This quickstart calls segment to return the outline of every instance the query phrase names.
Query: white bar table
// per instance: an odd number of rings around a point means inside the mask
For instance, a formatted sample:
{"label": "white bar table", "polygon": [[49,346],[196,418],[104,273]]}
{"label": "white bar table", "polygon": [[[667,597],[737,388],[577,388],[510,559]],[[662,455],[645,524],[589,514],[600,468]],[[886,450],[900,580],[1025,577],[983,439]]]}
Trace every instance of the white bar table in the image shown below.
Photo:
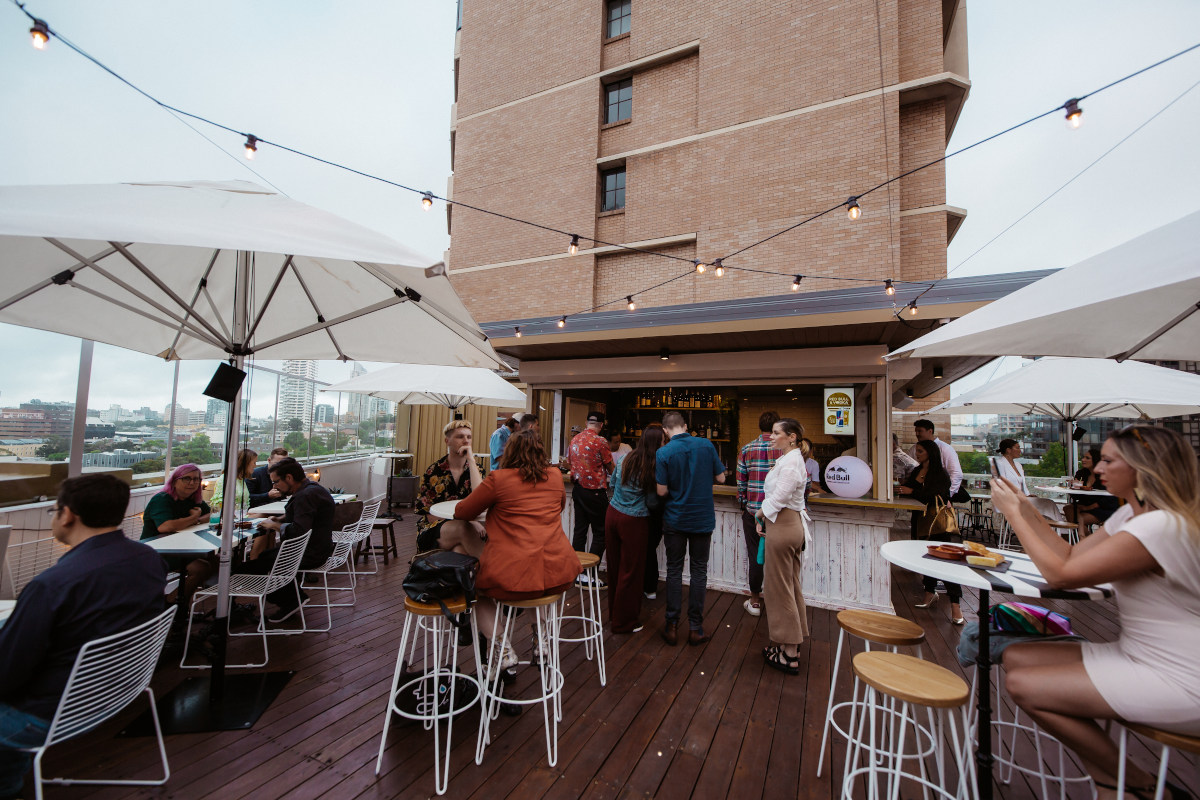
{"label": "white bar table", "polygon": [[[280,500],[248,509],[246,513],[249,515],[260,516],[274,516],[284,514],[288,500]],[[338,494],[332,496],[335,503],[339,504],[352,501],[357,498],[357,494]]]}
{"label": "white bar table", "polygon": [[977,748],[976,752],[978,797],[982,800],[991,800],[992,796],[991,690],[990,627],[990,590],[996,590],[1022,597],[1073,600],[1098,600],[1111,597],[1114,593],[1108,584],[1069,590],[1053,589],[1045,582],[1037,568],[1026,554],[1007,550],[994,550],[1012,562],[1007,572],[1001,573],[970,566],[964,561],[951,561],[927,556],[929,542],[916,540],[891,541],[881,547],[881,555],[889,563],[918,574],[977,589],[979,593],[979,645],[976,663],[978,696],[977,703],[980,721],[977,727]]}

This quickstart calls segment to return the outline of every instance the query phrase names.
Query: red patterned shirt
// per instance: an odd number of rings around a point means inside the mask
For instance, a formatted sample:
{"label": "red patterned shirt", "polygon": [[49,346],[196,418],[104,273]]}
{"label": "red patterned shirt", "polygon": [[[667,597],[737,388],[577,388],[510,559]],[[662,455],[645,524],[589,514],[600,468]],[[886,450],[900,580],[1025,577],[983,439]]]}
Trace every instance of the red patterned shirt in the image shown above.
{"label": "red patterned shirt", "polygon": [[614,463],[608,442],[595,431],[589,428],[574,436],[569,446],[568,459],[574,484],[589,489],[606,489],[608,485],[608,473],[613,469]]}
{"label": "red patterned shirt", "polygon": [[736,469],[738,498],[745,506],[748,512],[753,513],[759,510],[764,498],[763,484],[766,476],[779,456],[780,452],[772,448],[770,434],[764,432],[758,438],[744,446],[741,450]]}

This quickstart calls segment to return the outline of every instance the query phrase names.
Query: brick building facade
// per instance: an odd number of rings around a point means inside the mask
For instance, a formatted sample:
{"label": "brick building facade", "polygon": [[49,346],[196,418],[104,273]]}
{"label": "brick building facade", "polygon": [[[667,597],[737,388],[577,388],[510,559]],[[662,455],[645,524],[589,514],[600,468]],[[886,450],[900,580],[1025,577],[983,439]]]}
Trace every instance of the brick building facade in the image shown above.
{"label": "brick building facade", "polygon": [[[734,5],[703,0],[685,5],[619,0],[565,0],[553,4],[465,0],[455,51],[456,97],[452,126],[452,199],[579,234],[579,254],[567,255],[568,238],[459,207],[447,211],[452,243],[446,259],[454,285],[479,322],[568,315],[610,301],[622,306],[631,292],[642,308],[786,294],[796,273],[806,275],[801,292],[853,287],[811,275],[920,280],[945,276],[947,243],[964,213],[946,204],[944,167],[938,164],[861,199],[863,214],[856,222],[839,210],[725,263],[779,275],[730,270],[724,277],[693,275],[642,296],[636,292],[687,271],[689,259],[711,262],[942,154],[967,92],[965,7],[952,0],[868,0],[833,7],[804,2]],[[684,259],[675,261],[596,244],[596,240],[657,251]],[[623,183],[623,198],[616,197],[617,175]]]}

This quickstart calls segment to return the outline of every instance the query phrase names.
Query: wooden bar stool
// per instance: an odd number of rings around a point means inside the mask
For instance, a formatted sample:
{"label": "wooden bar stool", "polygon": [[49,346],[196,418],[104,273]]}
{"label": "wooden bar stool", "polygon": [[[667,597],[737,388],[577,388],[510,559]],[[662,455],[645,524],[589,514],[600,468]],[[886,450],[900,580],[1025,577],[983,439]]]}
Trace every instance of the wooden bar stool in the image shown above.
{"label": "wooden bar stool", "polygon": [[845,708],[852,708],[859,701],[856,693],[851,700],[834,705],[834,691],[843,650],[847,635],[863,639],[867,650],[874,644],[897,653],[899,647],[914,647],[919,658],[925,637],[923,629],[914,622],[893,614],[867,610],[848,609],[839,612],[836,618],[839,626],[839,633],[834,665],[830,680],[830,688],[823,730],[817,776],[820,777],[823,766],[825,748],[831,726],[844,738],[849,739],[852,725],[844,729],[835,721],[835,715]]}
{"label": "wooden bar stool", "polygon": [[[558,746],[557,738],[558,723],[562,718],[562,691],[565,680],[560,667],[558,634],[560,623],[559,614],[563,594],[553,594],[528,600],[496,600],[497,612],[489,641],[487,668],[482,687],[482,702],[476,752],[476,763],[481,765],[486,746],[491,743],[490,722],[498,716],[501,701],[511,704],[522,705],[542,704],[549,767],[556,766]],[[541,648],[541,656],[538,660],[541,692],[536,697],[519,699],[502,697],[500,687],[501,655],[513,639],[513,624],[519,609],[533,609],[535,633]]]}
{"label": "wooden bar stool", "polygon": [[[393,713],[422,722],[426,730],[432,729],[434,734],[435,791],[441,796],[447,789],[453,718],[475,704],[481,697],[478,678],[458,671],[458,653],[456,628],[445,616],[440,605],[420,603],[405,597],[406,617],[395,668],[375,772],[378,777],[381,767],[383,754]],[[410,636],[422,641],[422,670],[419,675],[405,671],[405,651]],[[461,614],[469,610],[465,598],[459,596],[444,602],[450,613]],[[480,664],[475,616],[471,614],[476,673]],[[444,740],[441,731],[443,721],[445,725]],[[408,674],[415,676],[401,683]],[[412,665],[411,655],[407,666]]]}
{"label": "wooden bar stool", "polygon": [[[941,666],[904,654],[875,651],[856,654],[852,660],[856,686],[861,683],[864,689],[864,713],[858,715],[858,723],[850,739],[842,790],[843,800],[853,800],[855,779],[861,775],[866,779],[868,799],[880,798],[880,777],[886,782],[886,796],[894,800],[899,796],[901,780],[908,779],[921,785],[926,797],[929,793],[952,800],[976,797],[974,763],[970,756],[967,710],[970,693],[965,680]],[[919,728],[916,717],[922,707],[928,711],[937,765],[937,776],[931,779],[919,744],[913,754],[904,752],[910,724],[919,743]],[[943,749],[947,725],[958,775],[957,784],[952,792],[948,787]],[[894,706],[899,706],[899,721],[885,731],[879,723],[880,714],[891,714]],[[914,759],[918,762],[919,774],[904,770],[904,761]],[[858,766],[860,755],[865,754],[865,766]]]}
{"label": "wooden bar stool", "polygon": [[592,553],[575,551],[583,570],[580,576],[587,576],[588,580],[578,583],[579,593],[580,615],[565,615],[565,593],[564,597],[564,607],[560,612],[560,621],[578,621],[582,627],[582,636],[573,637],[559,636],[559,642],[584,642],[586,660],[592,661],[595,652],[601,686],[606,685],[606,669],[604,647],[604,636],[600,595],[599,570],[600,557]]}
{"label": "wooden bar stool", "polygon": [[1155,790],[1155,800],[1161,800],[1166,796],[1167,786],[1166,778],[1169,767],[1169,757],[1172,750],[1179,750],[1200,756],[1200,737],[1193,737],[1161,730],[1145,725],[1118,720],[1121,730],[1119,739],[1120,755],[1118,770],[1118,798],[1124,798],[1126,794],[1125,784],[1128,735],[1129,730],[1162,746]]}
{"label": "wooden bar stool", "polygon": [[356,558],[361,557],[365,561],[368,556],[374,557],[378,552],[382,554],[385,566],[389,563],[389,554],[398,558],[398,552],[394,526],[397,520],[390,517],[377,517],[373,523],[371,533],[376,530],[380,530],[380,544],[376,545],[372,543],[369,535],[366,544],[367,546],[361,549]]}

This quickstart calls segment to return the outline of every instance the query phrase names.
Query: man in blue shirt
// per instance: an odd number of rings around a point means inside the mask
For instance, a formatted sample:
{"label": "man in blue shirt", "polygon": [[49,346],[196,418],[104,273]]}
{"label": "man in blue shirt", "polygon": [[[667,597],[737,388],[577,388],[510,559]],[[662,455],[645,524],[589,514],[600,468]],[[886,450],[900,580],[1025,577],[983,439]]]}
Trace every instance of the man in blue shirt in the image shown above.
{"label": "man in blue shirt", "polygon": [[682,571],[685,554],[690,554],[689,625],[689,645],[703,644],[712,638],[702,630],[711,537],[716,525],[712,483],[724,483],[725,470],[714,445],[707,438],[691,437],[681,414],[671,410],[664,415],[662,423],[669,440],[656,454],[656,479],[658,495],[666,498],[663,515],[663,530],[667,561],[666,590],[666,623],[661,637],[670,645],[678,644],[677,629],[682,605]]}
{"label": "man in blue shirt", "polygon": [[133,628],[164,610],[165,568],[161,557],[149,546],[129,540],[119,529],[129,501],[129,486],[111,475],[101,474],[70,478],[61,485],[52,522],[53,537],[70,548],[57,563],[34,578],[22,592],[10,618],[0,630],[0,800],[19,796],[32,756],[14,749],[42,745],[78,654],[87,642]]}
{"label": "man in blue shirt", "polygon": [[509,438],[519,423],[517,417],[511,417],[492,434],[489,440],[490,462],[490,470],[500,469],[502,454]]}

